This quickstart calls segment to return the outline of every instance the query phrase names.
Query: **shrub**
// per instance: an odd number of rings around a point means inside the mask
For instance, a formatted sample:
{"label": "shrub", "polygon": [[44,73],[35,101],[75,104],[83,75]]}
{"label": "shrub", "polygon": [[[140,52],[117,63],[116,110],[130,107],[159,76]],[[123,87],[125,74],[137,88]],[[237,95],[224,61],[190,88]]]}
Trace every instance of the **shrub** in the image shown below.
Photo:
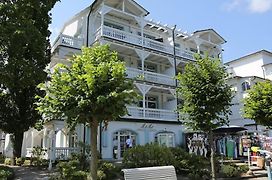
{"label": "shrub", "polygon": [[123,163],[126,168],[145,167],[153,166],[157,166],[172,165],[174,160],[174,157],[170,149],[165,146],[161,146],[158,144],[147,144],[143,146],[139,145],[125,151],[124,154]]}
{"label": "shrub", "polygon": [[21,157],[20,158],[16,158],[16,162],[15,160],[17,166],[20,166],[24,164],[25,158]]}
{"label": "shrub", "polygon": [[9,167],[5,166],[0,166],[0,179],[5,179],[9,180],[13,179],[15,175],[13,169]]}
{"label": "shrub", "polygon": [[0,154],[0,164],[4,164],[5,160],[5,156],[2,154]]}
{"label": "shrub", "polygon": [[106,179],[106,175],[102,170],[98,170],[97,175],[98,180],[105,180]]}
{"label": "shrub", "polygon": [[27,159],[25,160],[24,161],[23,165],[26,166],[30,166],[31,164],[31,160]]}
{"label": "shrub", "polygon": [[46,165],[46,162],[48,162],[43,159],[44,154],[45,156],[46,150],[41,147],[34,147],[32,151],[31,165],[37,166],[40,167]]}
{"label": "shrub", "polygon": [[11,165],[11,161],[12,163],[11,158],[5,158],[5,160],[4,164],[7,165]]}
{"label": "shrub", "polygon": [[101,175],[101,180],[111,180],[115,178],[120,171],[120,169],[116,168],[117,167],[112,164],[113,163],[106,162],[102,162],[99,166],[98,176],[100,173]]}
{"label": "shrub", "polygon": [[230,164],[231,165],[223,165],[221,170],[222,170],[223,175],[226,177],[237,177],[240,173],[238,167],[234,165]]}
{"label": "shrub", "polygon": [[170,148],[174,156],[174,164],[177,174],[189,174],[190,179],[208,179],[208,177],[210,176],[209,167],[210,169],[210,164],[208,159],[202,156],[197,155],[193,154],[189,154],[188,152],[181,148]]}
{"label": "shrub", "polygon": [[247,173],[245,172],[249,171],[249,169],[248,165],[239,165],[238,168],[240,173]]}

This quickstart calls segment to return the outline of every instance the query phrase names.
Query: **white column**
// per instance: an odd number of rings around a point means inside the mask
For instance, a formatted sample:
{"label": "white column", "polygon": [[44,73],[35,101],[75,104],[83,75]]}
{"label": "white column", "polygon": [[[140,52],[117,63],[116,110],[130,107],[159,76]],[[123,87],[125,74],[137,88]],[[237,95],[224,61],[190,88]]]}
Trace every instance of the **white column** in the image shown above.
{"label": "white column", "polygon": [[144,74],[144,62],[146,58],[151,54],[148,52],[142,51],[144,50],[135,49],[136,52],[138,56],[141,60],[142,64],[142,70]]}
{"label": "white column", "polygon": [[145,107],[146,109],[145,102],[145,98],[147,93],[152,87],[153,86],[143,84],[135,83],[136,87],[139,89],[143,96],[143,117],[145,117]]}
{"label": "white column", "polygon": [[56,139],[56,135],[57,131],[55,131],[54,129],[50,131],[50,135],[49,135],[51,140],[50,144],[49,148],[50,146],[48,153],[49,151],[49,165],[48,170],[51,170],[52,168],[52,164],[55,160],[55,151]]}
{"label": "white column", "polygon": [[34,146],[34,133],[32,128],[31,135],[31,148],[35,147]]}
{"label": "white column", "polygon": [[195,38],[194,40],[197,46],[197,53],[200,54],[200,45],[202,44],[202,40],[198,39],[200,38],[198,36],[196,40]]}
{"label": "white column", "polygon": [[122,5],[122,11],[125,12],[125,0],[123,0]]}
{"label": "white column", "polygon": [[43,149],[46,149],[47,143],[47,128],[45,128],[43,134]]}

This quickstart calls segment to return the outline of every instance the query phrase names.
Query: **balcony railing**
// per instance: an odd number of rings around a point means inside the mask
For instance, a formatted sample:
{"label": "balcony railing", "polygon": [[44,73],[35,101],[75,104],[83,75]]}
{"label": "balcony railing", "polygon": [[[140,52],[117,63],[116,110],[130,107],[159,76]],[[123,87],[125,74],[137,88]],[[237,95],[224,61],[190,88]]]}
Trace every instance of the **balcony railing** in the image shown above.
{"label": "balcony railing", "polygon": [[83,39],[79,38],[72,37],[67,35],[61,34],[60,34],[54,43],[52,47],[52,52],[60,45],[61,45],[73,48],[81,49],[81,48],[83,45]]}
{"label": "balcony railing", "polygon": [[[131,33],[127,32],[117,29],[106,26],[103,25],[101,29],[101,27],[96,31],[95,36],[95,40],[99,39],[101,35],[105,37],[111,38],[117,40],[136,45],[141,46],[169,54],[173,54],[173,47],[171,46],[158,41],[147,38],[142,38],[141,36]],[[194,52],[193,52],[179,48],[176,48],[176,54],[177,56],[189,59],[194,59],[193,56]],[[102,34],[101,32],[102,29]]]}
{"label": "balcony railing", "polygon": [[[127,32],[112,28],[111,27],[103,26],[102,29],[102,35],[106,37],[112,38],[118,40],[133,44],[146,47],[152,49],[172,54],[173,52],[173,48],[170,47],[172,46],[168,46],[163,43],[147,38],[142,38],[141,36],[137,35]],[[143,39],[143,44],[142,42]]]}
{"label": "balcony railing", "polygon": [[175,79],[169,76],[162,74],[150,72],[144,71],[144,74],[141,70],[134,68],[127,67],[127,77],[130,78],[139,78],[144,80],[147,81],[155,83],[168,85],[175,86]]}
{"label": "balcony railing", "polygon": [[76,147],[57,147],[53,150],[55,150],[55,159],[62,160],[69,160],[67,159],[71,157],[71,154],[75,153],[76,154],[80,153],[80,148]]}
{"label": "balcony railing", "polygon": [[127,108],[128,110],[128,115],[124,116],[126,118],[144,119],[156,120],[171,121],[178,121],[177,115],[174,111],[161,109],[157,109],[145,108],[128,106]]}

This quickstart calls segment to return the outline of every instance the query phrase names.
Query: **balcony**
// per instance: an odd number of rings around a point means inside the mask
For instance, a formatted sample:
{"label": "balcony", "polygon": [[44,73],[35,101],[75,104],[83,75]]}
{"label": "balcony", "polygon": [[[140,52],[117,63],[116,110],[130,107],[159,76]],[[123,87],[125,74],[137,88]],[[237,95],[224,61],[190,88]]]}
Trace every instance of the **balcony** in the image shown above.
{"label": "balcony", "polygon": [[58,147],[54,148],[55,153],[55,157],[53,157],[54,159],[63,160],[67,160],[72,157],[70,156],[73,154],[79,154],[80,152],[80,148],[74,147]]}
{"label": "balcony", "polygon": [[174,121],[172,122],[178,121],[177,115],[178,114],[173,111],[169,110],[159,109],[144,108],[138,107],[129,106],[127,107],[128,111],[128,114],[130,114],[123,117],[125,118],[142,119],[156,120],[167,121]]}
{"label": "balcony", "polygon": [[[101,36],[105,37],[124,42],[129,43],[135,45],[141,46],[154,50],[169,54],[173,54],[173,47],[170,45],[165,44],[161,42],[147,38],[142,38],[141,36],[131,33],[127,32],[117,29],[106,26],[103,25],[103,26],[98,29],[95,34],[95,40],[98,40]],[[176,48],[176,55],[183,58],[194,60],[193,56],[194,52],[186,50],[180,48]],[[143,44],[142,42],[143,39]]]}
{"label": "balcony", "polygon": [[61,45],[64,46],[72,48],[81,49],[81,47],[82,47],[84,43],[83,44],[83,39],[79,38],[72,37],[67,35],[61,34],[60,34],[53,44],[52,48],[51,48],[52,50],[50,51],[54,52],[54,51],[57,47]]}
{"label": "balcony", "polygon": [[127,67],[127,77],[132,79],[133,78],[141,78],[139,77],[143,76],[143,80],[150,82],[161,84],[175,86],[176,84],[175,79],[173,77],[162,74],[150,72],[144,71],[144,74],[141,70],[134,68]]}

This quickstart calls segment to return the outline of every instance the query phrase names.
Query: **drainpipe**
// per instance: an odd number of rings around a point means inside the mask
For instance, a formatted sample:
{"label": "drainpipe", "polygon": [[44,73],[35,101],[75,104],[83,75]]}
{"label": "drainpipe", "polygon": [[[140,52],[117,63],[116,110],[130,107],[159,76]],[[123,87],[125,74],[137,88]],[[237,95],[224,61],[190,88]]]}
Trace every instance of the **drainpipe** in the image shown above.
{"label": "drainpipe", "polygon": [[[173,47],[173,51],[174,65],[175,79],[177,75],[177,69],[176,54],[175,39],[175,34],[176,26],[175,24],[172,30]],[[175,85],[176,89],[178,86],[178,82],[176,78],[175,80]],[[178,108],[178,96],[176,92],[176,95],[177,102],[176,104]],[[179,112],[177,118],[178,122],[180,121],[179,118]]]}
{"label": "drainpipe", "polygon": [[[175,40],[175,34],[176,26],[175,24],[172,30],[172,34],[173,44],[173,51],[174,61],[174,65],[175,77],[177,74],[177,69],[176,64],[177,66],[176,59],[176,55]],[[177,79],[176,81],[176,88],[177,86]]]}
{"label": "drainpipe", "polygon": [[89,45],[89,26],[90,16],[93,9],[93,4],[94,6],[95,2],[90,6],[90,10],[87,17],[87,29],[86,34],[87,32],[86,37],[86,47],[90,46]]}

